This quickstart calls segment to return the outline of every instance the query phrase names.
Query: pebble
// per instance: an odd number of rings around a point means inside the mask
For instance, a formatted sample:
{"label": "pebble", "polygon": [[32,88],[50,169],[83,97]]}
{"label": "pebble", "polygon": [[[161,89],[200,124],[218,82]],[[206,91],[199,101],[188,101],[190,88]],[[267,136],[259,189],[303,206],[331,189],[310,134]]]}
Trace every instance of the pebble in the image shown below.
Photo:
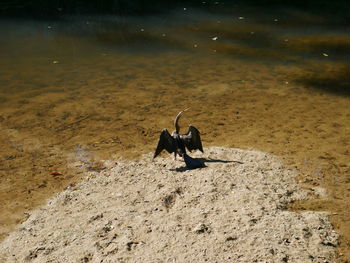
{"label": "pebble", "polygon": [[208,226],[204,225],[206,224],[201,223],[197,225],[193,228],[193,231],[198,234],[200,234],[208,231],[209,230]]}

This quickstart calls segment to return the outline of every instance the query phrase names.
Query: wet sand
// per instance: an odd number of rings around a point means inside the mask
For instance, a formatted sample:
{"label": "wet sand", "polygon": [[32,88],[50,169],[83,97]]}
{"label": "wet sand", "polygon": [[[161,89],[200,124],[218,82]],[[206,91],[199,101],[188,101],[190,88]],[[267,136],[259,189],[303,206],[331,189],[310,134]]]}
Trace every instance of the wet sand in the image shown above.
{"label": "wet sand", "polygon": [[[22,58],[11,57],[0,60],[2,70],[0,115],[1,139],[0,181],[2,206],[0,222],[2,239],[12,230],[16,224],[26,219],[26,214],[34,208],[45,203],[47,198],[84,178],[88,171],[105,169],[101,159],[113,159],[121,157],[132,159],[153,151],[162,128],[172,129],[172,121],[178,111],[190,107],[181,121],[183,129],[191,122],[202,132],[204,146],[221,146],[245,149],[253,148],[279,156],[290,166],[299,170],[302,176],[298,179],[304,188],[319,186],[325,187],[328,192],[327,198],[292,203],[291,210],[331,211],[331,222],[341,234],[339,256],[341,262],[349,261],[350,231],[349,213],[350,195],[349,161],[350,123],[348,64],[341,60],[341,48],[334,56],[321,45],[332,46],[336,35],[314,35],[304,43],[304,36],[288,35],[287,44],[284,35],[273,41],[279,41],[279,48],[257,47],[246,44],[254,26],[238,25],[241,30],[241,42],[230,45],[210,38],[221,34],[227,38],[239,36],[225,36],[226,29],[208,32],[209,25],[201,26],[175,28],[172,32],[189,32],[200,31],[196,37],[210,39],[195,48],[193,40],[180,41],[178,37],[168,38],[164,45],[180,47],[176,50],[162,49],[138,53],[123,50],[111,50],[107,47],[94,49],[89,45],[74,43],[66,36],[52,39],[48,49],[63,47],[71,51],[75,48],[75,56],[67,57],[64,51],[34,55]],[[154,30],[146,35],[153,40],[155,35],[163,36]],[[349,37],[339,34],[338,38],[347,45]],[[116,38],[104,37],[97,39],[114,43]],[[262,32],[273,31],[277,26],[266,26]],[[81,161],[84,165],[74,166],[75,161]]]}

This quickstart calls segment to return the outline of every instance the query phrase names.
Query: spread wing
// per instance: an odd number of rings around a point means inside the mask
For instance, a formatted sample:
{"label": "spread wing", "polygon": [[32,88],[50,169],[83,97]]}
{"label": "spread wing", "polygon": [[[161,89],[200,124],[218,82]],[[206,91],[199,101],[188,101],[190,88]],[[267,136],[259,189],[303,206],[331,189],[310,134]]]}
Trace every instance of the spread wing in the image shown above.
{"label": "spread wing", "polygon": [[202,144],[200,136],[200,133],[194,126],[190,125],[189,128],[188,132],[186,134],[180,135],[180,137],[183,141],[186,147],[190,152],[197,149],[203,152]]}
{"label": "spread wing", "polygon": [[156,150],[153,158],[156,158],[164,149],[168,151],[169,153],[173,153],[175,149],[175,141],[173,137],[170,134],[167,129],[165,129],[161,132],[160,136]]}

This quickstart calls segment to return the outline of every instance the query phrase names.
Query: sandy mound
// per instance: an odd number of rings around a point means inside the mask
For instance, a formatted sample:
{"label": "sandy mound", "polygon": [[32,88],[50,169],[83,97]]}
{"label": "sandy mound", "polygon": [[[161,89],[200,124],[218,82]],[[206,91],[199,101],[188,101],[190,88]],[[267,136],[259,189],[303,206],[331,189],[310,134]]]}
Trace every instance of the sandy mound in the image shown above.
{"label": "sandy mound", "polygon": [[205,154],[193,155],[212,159],[205,163],[208,167],[196,170],[174,169],[185,165],[180,161],[174,162],[171,157],[150,162],[151,155],[145,156],[143,160],[134,162],[120,160],[112,164],[102,172],[93,174],[85,181],[59,194],[48,202],[46,206],[32,212],[28,220],[20,225],[19,230],[11,234],[0,246],[1,258],[4,262],[174,262],[327,262],[334,261],[338,234],[333,231],[325,213],[308,212],[302,213],[285,211],[286,204],[294,200],[307,197],[307,193],[299,189],[293,178],[295,174],[283,167],[277,159],[263,152],[218,148],[207,148]]}

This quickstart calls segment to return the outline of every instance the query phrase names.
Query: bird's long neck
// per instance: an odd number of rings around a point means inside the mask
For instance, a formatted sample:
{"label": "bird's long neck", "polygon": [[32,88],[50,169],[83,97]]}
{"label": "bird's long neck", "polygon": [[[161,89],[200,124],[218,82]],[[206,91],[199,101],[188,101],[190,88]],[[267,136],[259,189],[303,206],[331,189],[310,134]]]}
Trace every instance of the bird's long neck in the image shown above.
{"label": "bird's long neck", "polygon": [[184,111],[182,111],[178,113],[175,119],[174,124],[175,128],[175,132],[179,134],[180,130],[179,122],[178,124],[180,118]]}
{"label": "bird's long neck", "polygon": [[187,111],[189,108],[188,108],[184,110],[179,112],[176,117],[174,123],[174,125],[176,130],[175,132],[179,134],[180,130],[180,128],[179,123],[178,123],[181,116],[182,116],[183,112]]}

